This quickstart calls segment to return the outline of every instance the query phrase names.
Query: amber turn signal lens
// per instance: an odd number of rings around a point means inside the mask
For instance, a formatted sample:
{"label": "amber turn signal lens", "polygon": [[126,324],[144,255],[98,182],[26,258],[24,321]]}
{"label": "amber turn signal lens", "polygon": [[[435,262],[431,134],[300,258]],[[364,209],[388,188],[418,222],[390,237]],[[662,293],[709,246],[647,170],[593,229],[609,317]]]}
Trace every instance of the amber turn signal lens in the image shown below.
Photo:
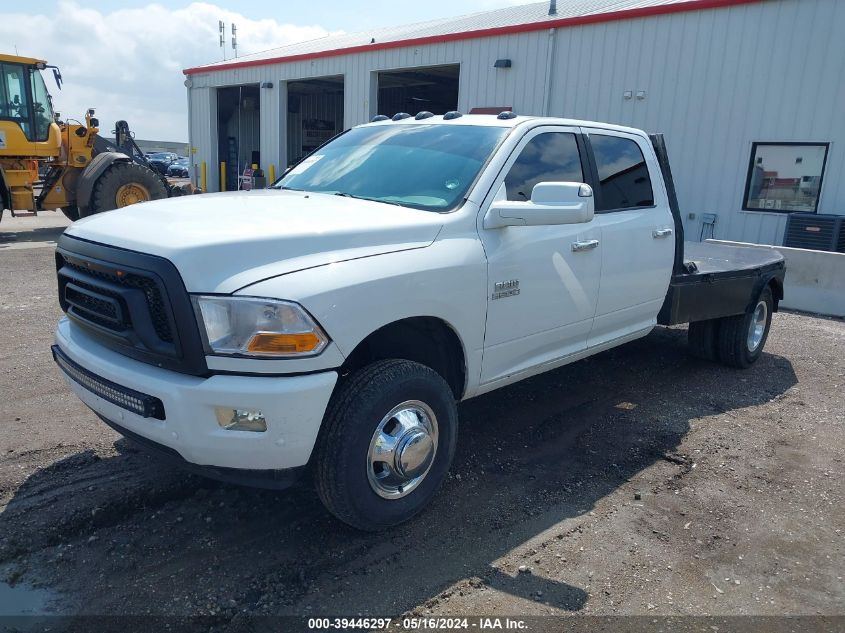
{"label": "amber turn signal lens", "polygon": [[315,350],[323,341],[313,332],[295,334],[277,333],[256,333],[248,343],[247,351],[265,353],[306,353]]}

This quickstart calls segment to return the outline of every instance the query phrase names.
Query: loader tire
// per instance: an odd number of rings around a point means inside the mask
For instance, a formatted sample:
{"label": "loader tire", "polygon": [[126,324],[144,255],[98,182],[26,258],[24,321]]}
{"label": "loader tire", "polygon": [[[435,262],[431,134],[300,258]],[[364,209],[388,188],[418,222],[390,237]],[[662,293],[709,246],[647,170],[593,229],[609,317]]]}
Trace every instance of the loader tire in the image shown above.
{"label": "loader tire", "polygon": [[122,162],[115,162],[97,179],[92,192],[91,201],[87,210],[81,214],[83,217],[128,206],[136,203],[161,199],[168,197],[168,192],[161,180],[153,171],[146,167],[134,163]]}
{"label": "loader tire", "polygon": [[72,223],[80,219],[80,214],[78,206],[73,205],[60,208],[62,212]]}

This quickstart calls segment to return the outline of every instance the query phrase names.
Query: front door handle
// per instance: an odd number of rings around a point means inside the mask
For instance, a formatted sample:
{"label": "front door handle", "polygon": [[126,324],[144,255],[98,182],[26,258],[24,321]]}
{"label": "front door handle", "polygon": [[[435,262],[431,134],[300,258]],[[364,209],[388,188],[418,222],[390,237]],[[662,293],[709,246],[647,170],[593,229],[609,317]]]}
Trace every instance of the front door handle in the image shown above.
{"label": "front door handle", "polygon": [[652,231],[653,238],[657,239],[660,238],[664,238],[672,235],[673,231],[671,228],[664,228],[658,229]]}
{"label": "front door handle", "polygon": [[599,240],[591,240],[579,241],[571,243],[571,248],[573,252],[577,252],[589,250],[594,249],[599,245]]}

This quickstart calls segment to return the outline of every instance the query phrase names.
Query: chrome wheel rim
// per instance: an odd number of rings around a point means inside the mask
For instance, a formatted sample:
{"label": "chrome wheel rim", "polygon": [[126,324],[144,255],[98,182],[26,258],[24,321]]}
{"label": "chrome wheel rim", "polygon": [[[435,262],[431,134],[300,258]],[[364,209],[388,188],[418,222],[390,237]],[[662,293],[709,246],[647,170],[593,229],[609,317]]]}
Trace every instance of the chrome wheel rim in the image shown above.
{"label": "chrome wheel rim", "polygon": [[759,301],[753,313],[747,339],[747,346],[749,351],[753,352],[757,350],[761,343],[766,329],[768,310],[767,305],[765,301]]}
{"label": "chrome wheel rim", "polygon": [[367,457],[367,474],[370,485],[374,492],[384,499],[398,499],[411,493],[425,478],[433,464],[437,449],[438,433],[437,419],[431,408],[421,401],[411,400],[397,405],[379,422],[371,440]]}

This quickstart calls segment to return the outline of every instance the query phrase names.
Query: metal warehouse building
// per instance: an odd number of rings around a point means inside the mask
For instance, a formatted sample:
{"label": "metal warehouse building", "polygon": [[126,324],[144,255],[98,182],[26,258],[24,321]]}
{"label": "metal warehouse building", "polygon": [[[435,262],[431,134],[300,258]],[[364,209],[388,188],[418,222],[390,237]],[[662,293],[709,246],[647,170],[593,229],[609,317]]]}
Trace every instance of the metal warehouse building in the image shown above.
{"label": "metal warehouse building", "polygon": [[[788,211],[845,214],[845,1],[834,0],[558,0],[428,22],[318,39],[228,61],[185,70],[194,166],[207,165],[207,189],[216,191],[225,177],[227,190],[237,186],[237,174],[251,162],[276,175],[333,135],[382,113],[459,110],[464,113],[512,110],[520,114],[545,115],[612,122],[665,133],[688,238],[714,237],[772,244],[781,244]],[[227,163],[226,174],[221,176],[220,161]]]}

